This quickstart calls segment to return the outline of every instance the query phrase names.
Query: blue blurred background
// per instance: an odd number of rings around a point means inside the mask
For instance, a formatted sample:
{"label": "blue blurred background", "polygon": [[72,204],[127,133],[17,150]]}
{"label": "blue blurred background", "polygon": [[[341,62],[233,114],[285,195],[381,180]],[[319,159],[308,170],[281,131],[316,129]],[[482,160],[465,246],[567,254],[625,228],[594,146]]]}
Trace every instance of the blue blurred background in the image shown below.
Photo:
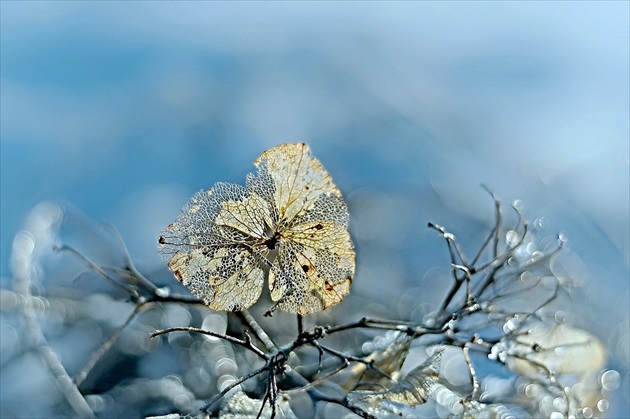
{"label": "blue blurred background", "polygon": [[156,249],[156,238],[193,193],[218,181],[242,183],[259,153],[279,143],[305,141],[327,168],[349,202],[359,264],[353,292],[368,295],[378,292],[391,309],[409,286],[422,293],[424,273],[446,258],[445,250],[426,227],[427,220],[447,225],[471,244],[480,240],[474,235],[492,224],[492,202],[478,185],[485,183],[507,203],[521,198],[530,218],[544,216],[550,233],[565,231],[588,306],[583,322],[595,330],[611,350],[611,365],[622,373],[622,387],[612,412],[628,412],[629,290],[629,2],[328,2],[324,3],[196,2],[1,2],[1,285],[10,286],[9,259],[12,239],[32,206],[47,199],[70,203],[93,219],[116,224],[141,268],[161,265]]}

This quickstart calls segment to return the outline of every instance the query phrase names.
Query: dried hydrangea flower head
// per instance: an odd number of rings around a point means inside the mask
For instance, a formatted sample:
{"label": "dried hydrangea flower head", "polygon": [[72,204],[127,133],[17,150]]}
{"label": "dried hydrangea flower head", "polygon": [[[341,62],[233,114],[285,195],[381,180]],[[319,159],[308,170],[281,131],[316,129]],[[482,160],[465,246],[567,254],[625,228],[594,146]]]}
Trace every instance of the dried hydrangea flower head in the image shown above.
{"label": "dried hydrangea flower head", "polygon": [[276,304],[271,308],[304,315],[320,311],[338,303],[348,294],[355,267],[355,254],[348,230],[348,210],[340,192],[320,162],[312,156],[306,143],[279,145],[263,153],[254,163],[258,171],[247,175],[246,186],[217,182],[212,189],[196,193],[183,209],[181,215],[165,229],[159,239],[160,251],[168,262],[169,268],[179,280],[212,309],[238,311],[248,308],[258,300],[267,274],[271,298]]}

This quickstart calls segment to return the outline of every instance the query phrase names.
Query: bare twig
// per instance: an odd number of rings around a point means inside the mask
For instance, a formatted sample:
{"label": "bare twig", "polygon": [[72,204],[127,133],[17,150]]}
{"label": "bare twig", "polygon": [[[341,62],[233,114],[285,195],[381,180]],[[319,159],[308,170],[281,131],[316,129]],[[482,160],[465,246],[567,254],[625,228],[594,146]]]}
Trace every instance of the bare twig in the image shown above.
{"label": "bare twig", "polygon": [[254,335],[265,347],[269,352],[273,352],[277,351],[277,347],[268,335],[249,312],[248,310],[242,310],[242,311],[234,313],[242,322],[250,328]]}
{"label": "bare twig", "polygon": [[152,338],[158,336],[169,333],[180,331],[203,334],[219,338],[241,346],[248,350],[250,350],[264,360],[268,360],[269,356],[253,344],[249,338],[247,337],[243,340],[227,335],[210,331],[192,327],[174,327],[163,330],[158,330],[150,335]]}
{"label": "bare twig", "polygon": [[302,315],[298,313],[297,316],[298,335],[301,335],[303,332],[303,317]]}
{"label": "bare twig", "polygon": [[134,301],[138,299],[139,295],[137,291],[133,286],[121,284],[108,274],[104,270],[85,255],[72,247],[67,245],[63,245],[59,247],[55,247],[56,250],[61,251],[66,251],[71,253],[83,260],[89,268],[93,270],[97,273],[102,277],[107,280],[114,285],[122,289],[129,294]]}
{"label": "bare twig", "polygon": [[216,395],[202,408],[200,410],[205,413],[208,413],[210,409],[215,403],[221,399],[230,391],[244,382],[264,372],[269,370],[269,365],[268,363],[261,367],[240,378],[234,382],[224,388],[220,393]]}
{"label": "bare twig", "polygon": [[128,317],[126,321],[114,330],[110,336],[92,355],[89,360],[79,373],[75,375],[73,381],[76,386],[80,386],[87,377],[90,372],[96,364],[101,358],[119,338],[123,330],[127,327],[140,311],[146,307],[148,303],[140,302],[136,306],[132,313]]}
{"label": "bare twig", "polygon": [[130,278],[135,283],[146,289],[151,294],[159,293],[158,287],[140,273],[135,266],[127,248],[118,230],[112,224],[105,224],[105,225],[115,237],[120,247],[121,253],[125,260],[125,268],[131,273]]}
{"label": "bare twig", "polygon": [[493,199],[495,208],[495,222],[494,226],[490,231],[488,235],[480,247],[476,255],[471,262],[471,266],[475,266],[477,262],[484,252],[490,241],[493,240],[492,254],[492,258],[496,258],[498,253],[499,233],[500,228],[502,221],[501,207],[499,199],[496,196],[487,186],[482,184],[482,188],[488,192]]}
{"label": "bare twig", "polygon": [[478,380],[477,375],[469,354],[469,343],[464,344],[462,349],[463,353],[464,359],[468,368],[472,386],[472,392],[471,399],[477,401],[479,400],[481,388]]}

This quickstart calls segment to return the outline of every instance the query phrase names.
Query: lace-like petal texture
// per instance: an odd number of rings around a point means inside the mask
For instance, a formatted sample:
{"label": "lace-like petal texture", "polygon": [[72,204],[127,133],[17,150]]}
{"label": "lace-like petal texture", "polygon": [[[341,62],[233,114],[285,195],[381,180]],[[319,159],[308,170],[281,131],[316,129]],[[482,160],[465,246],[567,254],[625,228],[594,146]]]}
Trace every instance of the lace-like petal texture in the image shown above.
{"label": "lace-like petal texture", "polygon": [[180,216],[164,230],[159,240],[161,252],[174,276],[211,308],[217,310],[239,311],[248,308],[259,299],[267,272],[271,298],[275,303],[271,310],[279,309],[304,315],[323,310],[340,302],[349,291],[355,268],[355,254],[348,230],[348,210],[340,192],[320,162],[312,156],[306,143],[280,145],[264,152],[254,163],[258,171],[247,175],[245,186],[217,182],[210,190],[197,192],[184,207]]}

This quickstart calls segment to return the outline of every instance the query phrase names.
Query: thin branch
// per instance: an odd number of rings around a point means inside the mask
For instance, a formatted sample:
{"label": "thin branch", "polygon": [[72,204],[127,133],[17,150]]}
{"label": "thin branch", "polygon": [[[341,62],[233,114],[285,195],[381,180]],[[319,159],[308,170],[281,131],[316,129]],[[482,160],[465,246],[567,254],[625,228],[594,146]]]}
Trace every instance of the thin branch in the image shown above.
{"label": "thin branch", "polygon": [[460,263],[464,265],[468,265],[465,256],[456,239],[454,234],[450,233],[443,227],[439,225],[429,222],[428,227],[433,229],[441,233],[442,237],[446,240],[449,250],[451,257],[451,263],[456,264]]}
{"label": "thin branch", "polygon": [[150,294],[154,294],[158,293],[159,288],[155,285],[138,271],[134,264],[127,248],[118,230],[113,225],[109,224],[104,225],[112,232],[116,239],[119,245],[126,263],[126,268],[132,273],[131,278],[136,280],[135,282],[145,288]]}
{"label": "thin branch", "polygon": [[552,302],[557,298],[560,287],[557,283],[555,289],[550,296],[544,301],[535,309],[525,315],[523,319],[519,321],[518,325],[515,330],[507,334],[508,336],[513,335],[517,332],[518,328],[523,324],[530,318],[537,315],[536,314],[538,311]]}
{"label": "thin branch", "polygon": [[519,240],[515,245],[504,252],[487,263],[475,268],[474,272],[483,271],[488,267],[494,265],[499,265],[504,263],[509,257],[513,255],[515,250],[523,244],[527,234],[528,230],[528,225],[526,222],[523,226],[523,231]]}
{"label": "thin branch", "polygon": [[96,364],[118,339],[125,327],[127,327],[140,311],[147,306],[147,303],[142,302],[137,304],[135,308],[124,323],[115,329],[107,340],[102,344],[100,348],[93,353],[89,360],[80,372],[74,376],[73,382],[76,386],[80,386]]}
{"label": "thin branch", "polygon": [[[261,405],[257,415],[256,418],[257,419],[261,418],[262,413],[264,410],[265,405],[269,399],[271,405],[275,406],[275,401],[273,402],[270,400],[271,396],[270,381],[273,374],[269,374],[267,378],[265,393],[261,402]],[[271,418],[276,417],[274,413],[271,417]]]}
{"label": "thin branch", "polygon": [[276,407],[278,391],[277,384],[277,378],[275,373],[273,373],[273,369],[272,368],[272,372],[270,375],[270,403],[272,411],[271,416],[271,418],[274,418],[276,414]]}
{"label": "thin branch", "polygon": [[462,271],[464,274],[464,279],[466,283],[466,299],[464,303],[467,307],[471,303],[473,297],[471,292],[470,281],[471,275],[470,271],[466,266],[460,265],[452,265],[452,268],[455,269]]}
{"label": "thin branch", "polygon": [[301,335],[303,332],[303,317],[302,315],[298,313],[297,316],[298,334],[299,335]]}
{"label": "thin branch", "polygon": [[276,410],[277,394],[278,395],[276,374],[281,374],[284,369],[284,364],[287,359],[282,352],[281,352],[269,359],[269,372],[267,380],[266,390],[257,418],[260,418],[267,400],[268,400],[272,411],[270,417],[270,418],[274,418],[276,414]]}
{"label": "thin branch", "polygon": [[[463,265],[467,266],[465,258],[453,234],[448,232],[445,228],[439,225],[429,222],[427,226],[441,233],[442,237],[446,240],[451,260],[451,266]],[[464,278],[460,278],[457,274],[457,270],[453,267],[452,272],[454,282],[440,308],[440,312],[446,309],[461,286]]]}
{"label": "thin branch", "polygon": [[77,250],[72,247],[68,245],[63,245],[60,247],[55,247],[56,250],[61,251],[66,251],[72,253],[85,262],[88,266],[90,268],[96,272],[102,277],[110,282],[114,285],[122,289],[126,292],[130,294],[131,298],[135,301],[139,298],[139,294],[135,288],[129,285],[124,285],[120,283],[108,274],[89,258]]}
{"label": "thin branch", "polygon": [[348,360],[347,362],[341,364],[340,366],[324,375],[324,376],[320,377],[315,380],[310,382],[306,385],[302,387],[289,390],[282,392],[285,394],[292,395],[300,393],[308,390],[328,380],[349,366]]}
{"label": "thin branch", "polygon": [[218,401],[222,398],[230,391],[244,382],[264,372],[265,371],[269,370],[269,365],[268,363],[261,367],[240,378],[233,383],[227,386],[218,394],[213,397],[200,411],[204,413],[208,413],[209,409]]}
{"label": "thin branch", "polygon": [[431,329],[427,329],[413,326],[413,323],[402,321],[390,320],[370,319],[365,317],[356,321],[336,326],[327,326],[322,329],[324,334],[331,334],[346,330],[358,328],[368,328],[386,330],[402,331],[411,334],[416,334],[431,333]]}
{"label": "thin branch", "polygon": [[192,327],[173,327],[163,330],[158,330],[150,335],[151,338],[173,332],[180,331],[204,334],[222,339],[241,346],[253,352],[261,358],[266,361],[269,359],[269,355],[265,353],[253,344],[249,338],[243,340],[227,335],[210,331]]}
{"label": "thin branch", "polygon": [[496,196],[486,185],[482,184],[482,188],[488,192],[491,196],[494,202],[495,210],[495,224],[484,241],[482,245],[481,245],[477,254],[473,259],[471,263],[471,267],[475,265],[481,256],[491,240],[493,239],[493,248],[492,257],[494,258],[498,255],[499,232],[502,220],[501,207],[499,199]]}
{"label": "thin branch", "polygon": [[166,296],[155,295],[151,296],[148,301],[152,302],[175,303],[179,303],[192,305],[196,305],[207,306],[203,301],[197,298],[188,296],[174,295],[170,294]]}
{"label": "thin branch", "polygon": [[275,344],[264,330],[253,317],[248,310],[242,310],[234,313],[242,322],[250,328],[254,335],[265,347],[269,352],[277,352],[277,347]]}
{"label": "thin branch", "polygon": [[[555,255],[561,251],[563,247],[563,242],[559,240],[559,245],[555,249],[541,257],[531,261],[529,261],[522,265],[518,267],[518,272],[524,272],[532,269],[547,262]],[[482,285],[476,295],[481,295],[490,284],[497,282],[497,278],[492,278],[486,277]],[[494,275],[497,271],[505,265],[498,265],[490,272]],[[507,283],[504,288],[501,288],[495,292],[498,292],[511,284]],[[510,273],[508,278],[513,278],[515,274]]]}
{"label": "thin branch", "polygon": [[368,369],[372,369],[380,374],[384,377],[391,379],[391,376],[384,371],[380,368],[374,365],[373,361],[368,361],[362,358],[350,355],[347,355],[328,347],[322,345],[316,342],[315,342],[322,350],[331,354],[346,363],[350,361],[361,363],[365,365]]}
{"label": "thin branch", "polygon": [[470,343],[466,343],[462,348],[464,359],[468,368],[472,386],[473,390],[472,392],[471,399],[477,401],[479,400],[480,392],[481,390],[479,382],[477,378],[476,372],[471,360],[469,353],[469,349],[468,344]]}

